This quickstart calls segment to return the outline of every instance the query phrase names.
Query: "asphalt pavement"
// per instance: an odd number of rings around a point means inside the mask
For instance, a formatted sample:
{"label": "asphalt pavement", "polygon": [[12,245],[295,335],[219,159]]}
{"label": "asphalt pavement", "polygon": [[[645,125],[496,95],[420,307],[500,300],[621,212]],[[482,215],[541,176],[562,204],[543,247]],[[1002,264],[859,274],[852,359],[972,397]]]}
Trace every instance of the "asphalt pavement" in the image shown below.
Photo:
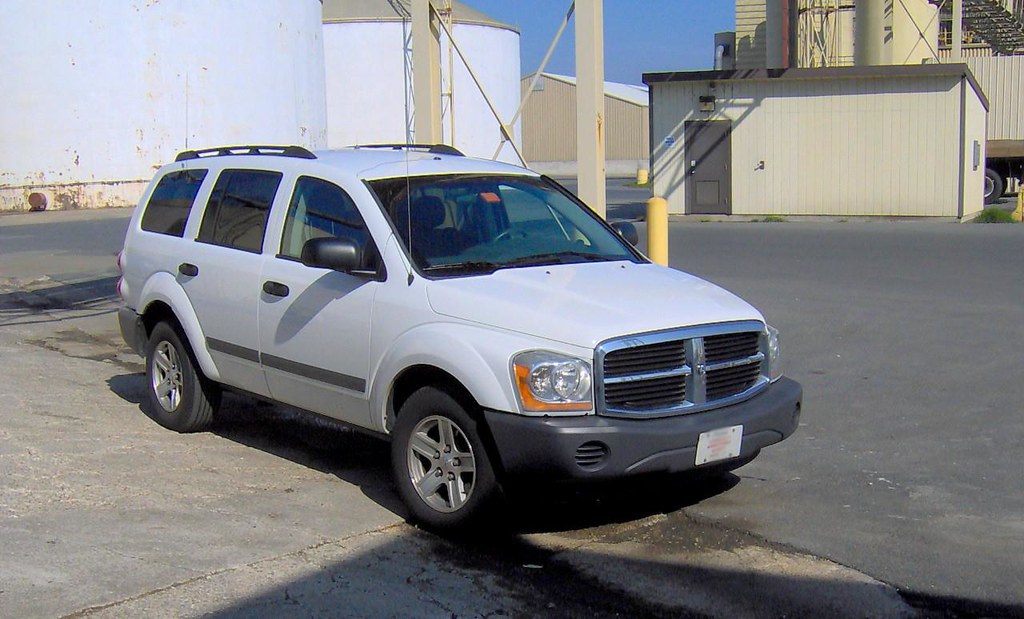
{"label": "asphalt pavement", "polygon": [[[486,539],[442,540],[403,524],[404,513],[388,481],[386,445],[288,410],[231,396],[223,420],[213,433],[183,436],[161,430],[138,409],[144,388],[140,362],[119,343],[113,316],[114,261],[130,210],[0,216],[0,471],[0,616],[197,616],[419,615],[696,616],[1024,616],[1024,516],[1021,409],[1024,281],[1019,275],[1024,226],[964,225],[931,222],[671,223],[670,264],[720,284],[749,300],[782,332],[787,373],[805,387],[804,417],[799,431],[720,484],[658,483],[565,496],[526,497],[511,511],[513,521]],[[647,195],[622,183],[609,193],[609,213],[634,211]]]}

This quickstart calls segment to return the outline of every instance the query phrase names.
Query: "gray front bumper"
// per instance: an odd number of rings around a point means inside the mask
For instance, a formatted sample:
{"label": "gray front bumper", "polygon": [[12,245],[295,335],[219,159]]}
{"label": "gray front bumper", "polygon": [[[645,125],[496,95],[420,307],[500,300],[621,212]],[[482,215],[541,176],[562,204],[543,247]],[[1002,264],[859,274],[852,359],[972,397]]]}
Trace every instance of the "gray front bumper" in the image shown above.
{"label": "gray front bumper", "polygon": [[[751,399],[734,405],[694,414],[655,419],[624,419],[598,416],[574,417],[532,417],[486,410],[485,417],[497,450],[497,456],[505,472],[513,475],[542,476],[548,479],[609,479],[645,473],[683,471],[696,468],[696,447],[700,433],[719,428],[743,425],[743,435],[739,460],[752,455],[762,448],[781,441],[792,434],[798,426],[803,388],[793,380],[782,378]],[[580,458],[587,465],[581,465],[577,459],[580,446],[597,443],[606,446],[607,455],[596,465],[586,458]]]}

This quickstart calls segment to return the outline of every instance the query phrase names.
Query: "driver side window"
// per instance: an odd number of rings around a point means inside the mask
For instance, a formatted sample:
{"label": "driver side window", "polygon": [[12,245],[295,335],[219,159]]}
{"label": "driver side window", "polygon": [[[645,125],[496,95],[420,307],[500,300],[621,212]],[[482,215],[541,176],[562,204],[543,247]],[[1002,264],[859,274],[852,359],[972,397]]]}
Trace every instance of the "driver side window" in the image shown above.
{"label": "driver side window", "polygon": [[286,218],[280,252],[281,257],[300,259],[304,243],[310,239],[327,237],[351,239],[364,250],[364,256],[371,260],[372,251],[369,234],[353,200],[343,189],[325,180],[303,176],[297,180]]}

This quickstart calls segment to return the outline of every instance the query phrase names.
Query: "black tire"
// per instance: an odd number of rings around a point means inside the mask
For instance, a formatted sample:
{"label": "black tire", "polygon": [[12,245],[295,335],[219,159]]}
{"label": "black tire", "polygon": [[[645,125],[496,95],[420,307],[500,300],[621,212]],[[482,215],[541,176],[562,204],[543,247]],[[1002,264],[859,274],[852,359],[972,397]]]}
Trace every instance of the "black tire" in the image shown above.
{"label": "black tire", "polygon": [[201,374],[190,350],[185,344],[185,338],[176,327],[162,321],[154,327],[147,343],[146,350],[147,414],[161,425],[169,429],[184,433],[202,431],[209,427],[220,400],[220,387]]}
{"label": "black tire", "polygon": [[997,172],[989,168],[985,168],[985,188],[984,203],[991,204],[999,200],[1003,195],[1005,191],[1005,179]]}
{"label": "black tire", "polygon": [[[411,520],[435,530],[450,531],[463,527],[468,528],[493,506],[499,493],[495,473],[480,433],[480,422],[469,414],[461,404],[448,394],[436,388],[424,387],[413,393],[403,405],[397,416],[391,442],[392,473],[400,496],[411,512]],[[472,466],[466,466],[466,457],[472,458]],[[441,435],[449,427],[448,439]]]}

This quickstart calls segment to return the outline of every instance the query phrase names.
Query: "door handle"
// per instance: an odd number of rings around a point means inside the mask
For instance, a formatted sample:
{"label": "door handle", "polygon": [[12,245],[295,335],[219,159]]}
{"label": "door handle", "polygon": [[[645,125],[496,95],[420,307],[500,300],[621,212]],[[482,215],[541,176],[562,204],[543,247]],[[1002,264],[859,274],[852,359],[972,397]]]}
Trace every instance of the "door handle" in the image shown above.
{"label": "door handle", "polygon": [[193,277],[197,276],[199,272],[199,268],[195,265],[190,263],[181,263],[178,267],[178,271],[179,273],[188,277]]}
{"label": "door handle", "polygon": [[269,295],[279,297],[287,297],[290,291],[287,285],[273,281],[266,281],[263,285],[263,292]]}

